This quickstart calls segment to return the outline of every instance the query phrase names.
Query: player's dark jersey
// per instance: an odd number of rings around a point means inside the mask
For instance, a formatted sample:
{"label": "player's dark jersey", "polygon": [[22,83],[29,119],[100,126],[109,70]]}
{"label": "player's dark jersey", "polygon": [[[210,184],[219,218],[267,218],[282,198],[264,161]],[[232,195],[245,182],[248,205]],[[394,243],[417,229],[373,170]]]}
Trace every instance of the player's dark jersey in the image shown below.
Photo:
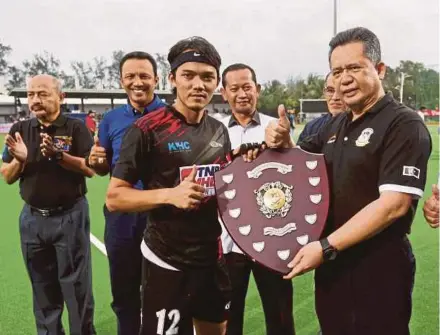
{"label": "player's dark jersey", "polygon": [[149,190],[176,187],[190,172],[194,164],[198,165],[197,181],[206,188],[206,197],[197,210],[185,211],[172,206],[162,206],[150,211],[144,238],[146,244],[159,258],[179,269],[212,265],[217,262],[219,251],[219,237],[222,231],[218,221],[216,201],[214,197],[214,173],[228,163],[231,146],[227,130],[223,124],[205,114],[199,124],[188,124],[183,116],[172,107],[168,106],[150,113],[136,121],[126,133],[122,143],[120,156],[112,176],[134,184],[141,179],[145,189]]}

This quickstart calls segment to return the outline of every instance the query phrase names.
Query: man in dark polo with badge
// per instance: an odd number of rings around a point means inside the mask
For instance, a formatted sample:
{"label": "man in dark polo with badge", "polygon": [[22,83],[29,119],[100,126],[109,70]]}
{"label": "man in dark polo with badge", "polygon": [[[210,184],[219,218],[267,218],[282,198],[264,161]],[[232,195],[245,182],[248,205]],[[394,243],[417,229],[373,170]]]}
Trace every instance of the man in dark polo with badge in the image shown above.
{"label": "man in dark polo with badge", "polygon": [[[427,164],[432,148],[430,135],[422,119],[409,108],[401,104],[385,93],[382,84],[387,69],[381,58],[380,42],[375,34],[366,28],[354,28],[339,33],[330,42],[329,61],[337,93],[350,110],[335,117],[314,136],[310,136],[297,144],[305,151],[324,154],[330,187],[330,206],[325,229],[320,241],[313,241],[304,246],[290,262],[291,272],[286,278],[291,278],[315,269],[315,298],[317,315],[324,335],[408,335],[412,309],[412,293],[415,271],[415,260],[408,237],[419,200],[422,196],[426,180]],[[281,112],[277,123],[270,124],[266,131],[265,141],[269,147],[291,147],[295,146],[290,138],[285,113]]]}
{"label": "man in dark polo with badge", "polygon": [[21,196],[25,203],[19,219],[22,252],[33,290],[33,305],[38,335],[56,335],[65,334],[62,323],[62,314],[65,303],[68,309],[70,334],[81,335],[96,334],[93,323],[94,304],[92,290],[90,243],[90,226],[88,202],[85,197],[86,191],[85,176],[92,177],[94,173],[90,168],[86,167],[84,157],[89,153],[93,141],[87,128],[82,121],[66,117],[60,113],[60,106],[64,97],[58,80],[50,75],[38,75],[30,79],[27,90],[29,107],[36,117],[14,124],[5,139],[6,146],[2,158],[1,174],[8,184],[12,184],[19,180]]}

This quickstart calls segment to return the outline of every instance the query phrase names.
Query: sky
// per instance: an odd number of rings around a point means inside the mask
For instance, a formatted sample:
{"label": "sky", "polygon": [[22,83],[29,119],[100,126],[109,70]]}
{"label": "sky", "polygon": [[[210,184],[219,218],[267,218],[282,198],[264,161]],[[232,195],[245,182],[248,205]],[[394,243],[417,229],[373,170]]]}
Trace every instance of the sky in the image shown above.
{"label": "sky", "polygon": [[[254,68],[260,83],[275,79],[283,81],[312,73],[324,76],[328,70],[328,44],[333,34],[333,0],[196,0],[192,1],[172,0],[148,1],[142,0],[75,0],[18,0],[2,2],[0,6],[0,43],[9,45],[14,49],[9,58],[11,63],[17,65],[34,54],[47,50],[61,60],[62,67],[68,72],[72,72],[69,65],[72,60],[90,61],[96,56],[110,57],[113,50],[121,49],[127,52],[135,50],[166,54],[171,46],[180,39],[195,35],[206,37],[217,49],[222,57],[222,70],[229,64],[237,62],[246,63]],[[375,32],[381,41],[383,61],[391,66],[396,67],[401,59],[423,62],[427,66],[438,69],[439,59],[439,0],[337,0],[337,30],[340,31],[357,26],[364,26]]]}

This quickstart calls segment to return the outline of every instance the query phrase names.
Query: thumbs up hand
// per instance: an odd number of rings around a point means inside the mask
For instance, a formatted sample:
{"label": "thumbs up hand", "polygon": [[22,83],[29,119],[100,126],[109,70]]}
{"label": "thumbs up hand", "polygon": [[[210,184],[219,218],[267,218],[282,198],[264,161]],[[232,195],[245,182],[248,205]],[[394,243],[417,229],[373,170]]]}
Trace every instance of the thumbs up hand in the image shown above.
{"label": "thumbs up hand", "polygon": [[278,108],[278,125],[282,127],[282,128],[290,131],[290,121],[289,119],[285,108],[284,105],[279,105]]}
{"label": "thumbs up hand", "polygon": [[194,165],[190,174],[177,186],[170,190],[171,195],[170,203],[176,207],[182,209],[190,210],[195,209],[200,205],[201,201],[204,197],[205,188],[202,186],[196,183],[197,170],[197,166]]}
{"label": "thumbs up hand", "polygon": [[105,148],[101,147],[100,142],[99,144],[99,139],[96,135],[94,138],[94,145],[92,146],[90,154],[88,160],[89,158],[89,165],[93,168],[95,168],[104,165],[108,165],[108,163],[106,157],[106,152]]}
{"label": "thumbs up hand", "polygon": [[278,105],[278,120],[274,120],[269,123],[265,130],[265,142],[269,148],[291,148],[296,146],[290,136],[290,122],[284,105]]}
{"label": "thumbs up hand", "polygon": [[439,205],[439,185],[433,185],[432,188],[432,195],[426,200],[424,204],[423,211],[425,219],[429,225],[433,228],[438,228],[440,223]]}

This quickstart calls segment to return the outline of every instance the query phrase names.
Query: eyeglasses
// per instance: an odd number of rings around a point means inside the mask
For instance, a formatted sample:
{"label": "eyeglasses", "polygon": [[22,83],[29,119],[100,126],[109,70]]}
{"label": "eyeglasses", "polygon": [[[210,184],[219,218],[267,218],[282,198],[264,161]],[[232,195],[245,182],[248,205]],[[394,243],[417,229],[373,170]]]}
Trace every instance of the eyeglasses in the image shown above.
{"label": "eyeglasses", "polygon": [[336,90],[332,87],[325,87],[324,90],[324,95],[329,98],[333,97],[334,93],[335,95]]}

